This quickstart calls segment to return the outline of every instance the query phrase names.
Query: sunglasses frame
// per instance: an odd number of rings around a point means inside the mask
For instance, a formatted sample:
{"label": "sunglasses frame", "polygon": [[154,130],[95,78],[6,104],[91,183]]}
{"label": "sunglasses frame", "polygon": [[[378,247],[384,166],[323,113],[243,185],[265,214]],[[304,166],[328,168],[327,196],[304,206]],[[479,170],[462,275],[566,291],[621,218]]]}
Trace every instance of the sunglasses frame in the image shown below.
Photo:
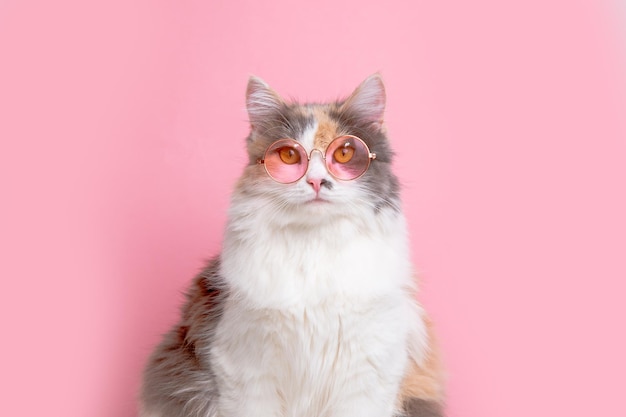
{"label": "sunglasses frame", "polygon": [[[364,175],[368,170],[372,160],[376,159],[376,152],[371,152],[367,144],[359,137],[352,135],[341,135],[330,141],[324,152],[323,150],[314,147],[310,152],[307,152],[303,144],[296,140],[291,138],[281,138],[271,143],[266,149],[262,158],[257,158],[257,164],[263,165],[264,169],[270,178],[276,182],[283,184],[291,184],[296,182],[303,178],[308,171],[313,152],[317,151],[320,153],[325,164],[326,169],[331,176],[340,181],[352,181],[357,179]],[[361,174],[351,179],[342,179],[333,174],[329,168],[328,162],[326,157],[326,153],[330,147],[332,143],[343,138],[348,138],[355,139],[363,145],[368,154],[367,164]],[[302,147],[306,156],[306,168],[301,176],[294,180],[286,182],[277,180],[269,171],[265,162],[267,158],[267,154],[271,148],[272,149],[275,144],[282,141],[290,141]]]}

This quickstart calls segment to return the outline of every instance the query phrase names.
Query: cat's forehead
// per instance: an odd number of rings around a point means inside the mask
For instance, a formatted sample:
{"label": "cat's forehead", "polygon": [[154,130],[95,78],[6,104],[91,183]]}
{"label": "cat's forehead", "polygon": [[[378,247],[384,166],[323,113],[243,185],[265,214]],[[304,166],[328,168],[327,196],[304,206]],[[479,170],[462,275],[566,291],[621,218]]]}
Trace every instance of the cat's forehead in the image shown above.
{"label": "cat's forehead", "polygon": [[291,107],[288,117],[288,123],[292,128],[291,137],[299,141],[309,149],[325,149],[332,140],[339,136],[346,133],[346,129],[341,126],[339,120],[332,116],[334,108],[333,104],[296,104]]}
{"label": "cat's forehead", "polygon": [[329,115],[330,106],[318,105],[310,106],[310,111],[315,122],[316,127],[313,142],[314,148],[321,149],[325,149],[332,140],[342,134],[342,129],[338,121]]}
{"label": "cat's forehead", "polygon": [[309,152],[314,149],[325,150],[333,139],[345,135],[354,135],[358,136],[371,146],[379,143],[376,136],[372,137],[368,132],[357,128],[350,117],[346,117],[341,110],[342,102],[318,103],[304,103],[293,102],[285,104],[270,117],[266,118],[260,128],[249,137],[248,149],[251,154],[251,161],[256,161],[271,144],[278,140],[288,138],[294,139],[302,143]]}

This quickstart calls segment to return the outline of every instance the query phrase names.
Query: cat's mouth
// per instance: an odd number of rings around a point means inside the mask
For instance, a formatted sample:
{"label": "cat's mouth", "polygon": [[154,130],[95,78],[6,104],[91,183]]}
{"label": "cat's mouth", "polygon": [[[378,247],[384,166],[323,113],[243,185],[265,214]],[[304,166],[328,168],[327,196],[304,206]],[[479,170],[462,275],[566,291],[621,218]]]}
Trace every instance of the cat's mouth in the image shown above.
{"label": "cat's mouth", "polygon": [[326,204],[330,203],[330,201],[321,197],[319,195],[312,198],[305,202],[308,204]]}

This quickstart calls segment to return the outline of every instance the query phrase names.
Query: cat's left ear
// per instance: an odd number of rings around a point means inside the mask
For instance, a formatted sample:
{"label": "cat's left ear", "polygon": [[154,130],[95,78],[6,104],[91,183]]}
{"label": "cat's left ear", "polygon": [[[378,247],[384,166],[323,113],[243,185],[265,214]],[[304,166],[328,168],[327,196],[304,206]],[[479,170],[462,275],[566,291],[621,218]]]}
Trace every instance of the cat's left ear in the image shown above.
{"label": "cat's left ear", "polygon": [[381,75],[377,73],[370,76],[360,84],[350,96],[345,100],[340,109],[343,112],[351,114],[361,122],[378,128],[382,127],[386,102],[386,96],[384,86]]}

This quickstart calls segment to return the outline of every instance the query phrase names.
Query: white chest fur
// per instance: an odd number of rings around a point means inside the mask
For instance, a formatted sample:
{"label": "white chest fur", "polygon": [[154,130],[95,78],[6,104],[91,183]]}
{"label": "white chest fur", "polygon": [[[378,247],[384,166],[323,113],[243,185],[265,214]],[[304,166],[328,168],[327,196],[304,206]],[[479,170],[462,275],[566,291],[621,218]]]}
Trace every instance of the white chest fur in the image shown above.
{"label": "white chest fur", "polygon": [[402,217],[397,215],[386,220],[389,224],[358,230],[351,222],[339,222],[324,229],[308,229],[300,232],[259,227],[257,233],[246,232],[245,237],[263,236],[263,239],[243,238],[232,232],[226,239],[222,262],[223,274],[233,290],[218,328],[212,352],[213,365],[220,388],[219,416],[283,416],[287,417],[358,416],[391,416],[407,359],[407,337],[419,319],[410,293],[411,273]]}

